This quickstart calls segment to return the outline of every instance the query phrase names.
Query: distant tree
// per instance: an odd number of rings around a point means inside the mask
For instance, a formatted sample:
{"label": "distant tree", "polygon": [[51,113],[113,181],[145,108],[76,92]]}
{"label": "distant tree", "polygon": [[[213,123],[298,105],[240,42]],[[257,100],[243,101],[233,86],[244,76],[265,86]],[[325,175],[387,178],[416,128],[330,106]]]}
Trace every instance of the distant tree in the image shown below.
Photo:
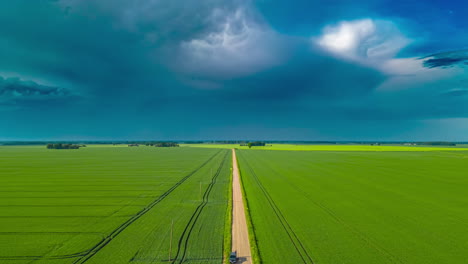
{"label": "distant tree", "polygon": [[154,146],[157,147],[179,147],[179,144],[174,142],[157,142],[159,143],[155,143]]}
{"label": "distant tree", "polygon": [[264,142],[256,141],[254,142],[250,142],[246,145],[250,148],[253,146],[265,146],[265,143]]}
{"label": "distant tree", "polygon": [[47,149],[78,149],[85,145],[70,144],[56,143],[52,144],[50,143],[46,145]]}

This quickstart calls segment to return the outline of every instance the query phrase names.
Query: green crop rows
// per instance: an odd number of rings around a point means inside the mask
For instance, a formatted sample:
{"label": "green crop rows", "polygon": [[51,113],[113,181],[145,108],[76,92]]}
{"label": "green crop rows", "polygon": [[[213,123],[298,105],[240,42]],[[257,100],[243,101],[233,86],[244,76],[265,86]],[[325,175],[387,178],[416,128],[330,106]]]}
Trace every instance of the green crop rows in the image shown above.
{"label": "green crop rows", "polygon": [[238,150],[238,158],[245,190],[261,259],[265,264],[294,263],[337,264],[341,263],[362,264],[409,263],[413,264],[432,263],[445,264],[466,263],[468,258],[468,194],[468,152],[332,152],[260,151]]}
{"label": "green crop rows", "polygon": [[[230,175],[230,151],[217,149],[129,147],[100,146],[83,148],[79,150],[48,150],[43,147],[0,147],[0,263],[45,263],[49,264],[86,263],[220,263],[223,256],[223,245],[226,223]],[[172,251],[169,253],[172,223]]]}
{"label": "green crop rows", "polygon": [[247,146],[241,146],[238,144],[182,144],[183,147],[206,148],[222,148],[233,149],[233,148],[242,150],[244,149],[255,150],[273,150],[296,151],[350,151],[383,152],[390,152],[413,151],[417,152],[436,151],[468,151],[467,145],[447,146],[423,146],[425,145],[417,146],[393,145],[369,145],[359,144],[353,145],[349,144],[321,145],[303,145],[281,144],[268,144],[265,146],[253,146],[251,149]]}
{"label": "green crop rows", "polygon": [[[73,150],[49,150],[42,147],[0,147],[0,263],[14,264],[31,263],[45,264],[158,263],[221,263],[230,246],[230,183],[231,151],[226,149],[182,147],[170,148],[108,146],[102,145]],[[261,150],[237,150],[243,184],[256,243],[253,247],[264,264],[289,263],[340,264],[409,263],[413,264],[434,263],[465,263],[468,256],[468,197],[465,193],[468,188],[468,152],[436,149],[417,151],[412,148],[391,149],[379,151],[355,151],[338,146],[335,151],[329,147],[324,151],[286,151],[287,147],[279,146],[283,151]]]}

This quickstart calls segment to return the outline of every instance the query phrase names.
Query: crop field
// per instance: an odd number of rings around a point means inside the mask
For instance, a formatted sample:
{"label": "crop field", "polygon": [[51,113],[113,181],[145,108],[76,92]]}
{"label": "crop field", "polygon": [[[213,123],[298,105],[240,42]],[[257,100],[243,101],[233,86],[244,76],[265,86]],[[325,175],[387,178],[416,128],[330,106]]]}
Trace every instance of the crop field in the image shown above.
{"label": "crop field", "polygon": [[223,255],[223,245],[225,234],[229,193],[231,155],[230,150],[191,148],[118,147],[108,146],[88,147],[77,150],[49,150],[44,147],[29,147],[0,147],[0,263],[45,263],[49,264],[86,263],[221,263]]}
{"label": "crop field", "polygon": [[[276,150],[299,151],[374,151],[378,152],[387,151],[395,151],[399,152],[404,151],[414,151],[418,152],[425,151],[468,151],[467,145],[453,146],[415,146],[393,145],[319,145],[304,145],[282,144],[268,144],[265,146],[253,146],[250,150]],[[183,147],[202,148],[219,148],[234,149],[232,148],[241,149],[249,149],[248,146],[241,146],[238,144],[182,144]]]}
{"label": "crop field", "polygon": [[406,263],[411,264],[434,263],[442,264],[467,263],[468,249],[468,152],[460,151],[399,152],[261,151],[238,150],[237,154],[251,219],[260,257],[264,264],[289,263],[344,264]]}

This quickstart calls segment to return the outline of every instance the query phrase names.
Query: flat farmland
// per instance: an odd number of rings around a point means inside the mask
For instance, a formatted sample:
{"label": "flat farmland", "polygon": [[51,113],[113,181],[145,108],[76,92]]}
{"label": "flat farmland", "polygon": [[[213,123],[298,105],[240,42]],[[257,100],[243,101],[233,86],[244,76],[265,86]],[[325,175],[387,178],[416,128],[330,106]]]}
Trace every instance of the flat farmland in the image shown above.
{"label": "flat farmland", "polygon": [[335,144],[331,145],[321,144],[311,144],[307,145],[301,144],[266,144],[266,146],[253,146],[250,148],[247,146],[241,146],[238,144],[212,144],[207,143],[203,144],[182,144],[183,147],[204,148],[222,148],[247,150],[273,150],[296,151],[330,151],[334,152],[339,151],[349,151],[353,152],[360,151],[390,152],[395,151],[395,152],[410,151],[420,152],[433,151],[468,151],[467,145],[447,146],[438,146],[420,145],[416,146],[394,145],[347,144]]}
{"label": "flat farmland", "polygon": [[401,152],[279,151],[260,151],[238,150],[237,155],[260,258],[264,264],[284,263],[359,264],[407,263],[411,264],[434,263],[442,264],[466,263],[468,258],[468,194],[468,152],[458,151]]}
{"label": "flat farmland", "polygon": [[[93,146],[75,150],[49,150],[44,147],[0,147],[0,263],[155,263],[220,263],[222,259],[225,228],[229,193],[231,155],[230,150],[210,149],[100,146]],[[172,251],[170,245],[172,225]]]}

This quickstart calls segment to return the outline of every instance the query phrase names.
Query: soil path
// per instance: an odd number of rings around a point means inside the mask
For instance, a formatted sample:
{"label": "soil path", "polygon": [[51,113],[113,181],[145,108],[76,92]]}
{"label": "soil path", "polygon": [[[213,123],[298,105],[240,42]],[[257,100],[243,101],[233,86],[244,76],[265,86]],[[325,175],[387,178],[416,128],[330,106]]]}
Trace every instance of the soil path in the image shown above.
{"label": "soil path", "polygon": [[233,208],[232,231],[232,251],[236,251],[239,259],[237,263],[248,264],[252,264],[251,256],[251,252],[247,225],[244,205],[242,197],[240,178],[237,162],[235,149],[232,150],[233,166]]}

